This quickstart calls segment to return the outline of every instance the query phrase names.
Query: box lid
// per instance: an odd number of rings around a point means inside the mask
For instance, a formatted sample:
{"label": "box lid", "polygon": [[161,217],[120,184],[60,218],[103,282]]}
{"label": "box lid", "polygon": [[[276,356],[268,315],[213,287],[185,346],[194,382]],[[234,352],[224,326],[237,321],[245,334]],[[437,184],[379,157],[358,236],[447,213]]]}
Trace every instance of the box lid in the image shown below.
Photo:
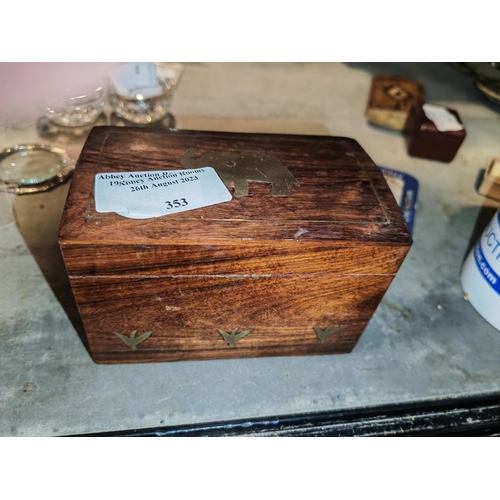
{"label": "box lid", "polygon": [[[397,241],[402,243],[411,241],[399,209],[381,173],[357,142],[351,139],[336,137],[222,133],[174,130],[170,131],[137,128],[95,127],[86,143],[75,170],[61,227],[60,239],[70,241],[123,243],[124,239],[136,242],[160,242],[167,239],[244,240],[249,238],[259,240],[296,239],[299,231],[301,239]],[[272,156],[294,176],[298,183],[286,196],[271,196],[271,183],[249,181],[249,196],[234,198],[231,202],[171,215],[139,221],[125,218],[114,213],[99,213],[95,211],[94,194],[94,177],[97,173],[181,169],[188,161],[193,168],[209,166],[208,154],[215,158],[220,151],[229,159],[232,152],[237,160],[239,153]]]}
{"label": "box lid", "polygon": [[[74,173],[60,228],[61,245],[162,245],[183,244],[200,245],[233,244],[239,247],[266,244],[307,242],[332,246],[373,244],[410,247],[411,238],[399,208],[382,174],[356,141],[340,137],[251,134],[113,127],[95,127],[91,133],[83,149]],[[232,161],[238,169],[238,159],[244,155],[272,159],[275,168],[282,169],[282,175],[291,174],[296,182],[290,183],[290,192],[280,196],[272,196],[270,183],[262,181],[257,173],[248,183],[248,196],[234,197],[234,187],[229,188],[234,198],[229,202],[172,215],[140,220],[126,218],[114,213],[97,213],[94,201],[94,176],[99,173],[156,170],[176,170],[187,167],[213,166],[217,171],[217,160]]]}

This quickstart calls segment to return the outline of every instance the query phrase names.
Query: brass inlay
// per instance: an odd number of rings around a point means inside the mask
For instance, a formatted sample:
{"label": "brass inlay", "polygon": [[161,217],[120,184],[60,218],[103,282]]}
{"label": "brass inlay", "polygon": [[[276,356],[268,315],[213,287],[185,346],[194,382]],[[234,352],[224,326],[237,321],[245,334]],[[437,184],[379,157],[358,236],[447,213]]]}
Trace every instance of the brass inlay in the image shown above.
{"label": "brass inlay", "polygon": [[313,328],[321,342],[325,342],[325,340],[332,336],[337,334],[344,330],[347,326],[342,326],[332,329],[333,325],[332,324],[327,326],[324,330],[318,327],[313,327]]}
{"label": "brass inlay", "polygon": [[398,85],[392,85],[384,89],[387,94],[388,95],[394,99],[394,100],[399,102],[406,101],[411,98],[412,98],[411,94],[410,94],[401,87]]}
{"label": "brass inlay", "polygon": [[128,337],[120,333],[114,332],[123,342],[133,350],[137,350],[137,345],[142,342],[146,340],[152,333],[152,331],[146,332],[136,338],[137,330],[133,330]]}
{"label": "brass inlay", "polygon": [[222,336],[226,342],[230,347],[234,347],[234,343],[244,337],[251,333],[253,329],[244,330],[239,333],[237,333],[239,329],[239,327],[237,327],[233,329],[231,333],[228,333],[220,329],[218,329],[218,331]]}
{"label": "brass inlay", "polygon": [[[267,219],[252,219],[252,223],[257,221],[266,223],[285,222],[333,224],[353,224],[351,225],[367,224],[381,226],[386,225],[391,223],[386,210],[381,201],[380,197],[371,180],[364,166],[356,159],[356,165],[360,168],[371,187],[385,218],[383,221],[369,219],[347,220],[330,220],[332,219],[323,220],[281,219],[283,218],[275,219],[271,218]],[[91,220],[110,220],[110,215],[96,215],[91,212],[95,210],[95,204],[93,191],[90,191],[86,209],[86,219]],[[94,173],[98,173],[101,166],[100,160],[107,145],[107,142],[112,135],[118,135],[129,132],[124,131],[118,131],[108,132],[104,140],[99,154],[99,158],[96,162],[94,168]],[[190,217],[174,218],[169,215],[169,220],[183,221],[187,220],[196,221],[201,220],[195,217]],[[208,219],[211,220],[232,221],[235,219]],[[189,152],[196,150],[190,149],[183,157],[189,156]],[[186,168],[193,168],[185,165],[181,163]],[[159,216],[158,221],[164,218]],[[125,151],[123,154],[127,154]]]}
{"label": "brass inlay", "polygon": [[207,153],[193,160],[192,156],[196,153],[195,149],[189,148],[179,161],[183,167],[192,169],[210,166],[215,169],[221,179],[228,188],[234,187],[234,197],[244,197],[249,195],[248,182],[263,182],[272,184],[271,191],[271,196],[285,196],[290,194],[294,185],[300,184],[284,165],[271,155],[253,153],[215,152]]}

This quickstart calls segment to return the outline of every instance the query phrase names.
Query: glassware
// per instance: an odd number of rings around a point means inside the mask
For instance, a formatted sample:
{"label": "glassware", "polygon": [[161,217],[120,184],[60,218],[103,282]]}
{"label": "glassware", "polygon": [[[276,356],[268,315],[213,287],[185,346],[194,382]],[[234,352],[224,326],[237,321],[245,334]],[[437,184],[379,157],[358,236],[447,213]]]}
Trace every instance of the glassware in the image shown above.
{"label": "glassware", "polygon": [[45,116],[58,125],[69,127],[80,127],[94,123],[104,110],[105,104],[105,99],[106,85],[102,82],[97,89],[90,93],[84,95],[76,96],[64,99],[48,99],[47,103]]}
{"label": "glassware", "polygon": [[109,124],[113,126],[117,126],[126,127],[134,126],[148,128],[171,129],[175,129],[176,125],[175,117],[169,112],[160,120],[148,123],[132,123],[119,116],[113,112],[109,118]]}
{"label": "glassware", "polygon": [[103,113],[91,124],[75,127],[63,126],[56,123],[44,116],[40,117],[36,123],[36,129],[39,137],[45,141],[52,144],[56,144],[61,146],[65,146],[69,144],[81,144],[82,148],[85,140],[94,126],[105,126],[109,124],[105,113]]}
{"label": "glassware", "polygon": [[135,124],[147,124],[162,120],[168,113],[172,98],[172,85],[170,80],[163,79],[159,79],[159,84],[161,88],[161,93],[151,97],[145,97],[139,90],[132,97],[120,95],[112,85],[109,86],[108,92],[109,100],[114,112],[117,116]]}

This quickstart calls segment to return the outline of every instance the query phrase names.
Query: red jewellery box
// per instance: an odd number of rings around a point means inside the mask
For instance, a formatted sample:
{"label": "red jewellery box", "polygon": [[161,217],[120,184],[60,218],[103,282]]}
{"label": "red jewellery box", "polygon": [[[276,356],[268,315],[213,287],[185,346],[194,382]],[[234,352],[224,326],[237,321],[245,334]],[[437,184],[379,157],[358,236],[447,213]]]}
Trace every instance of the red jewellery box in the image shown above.
{"label": "red jewellery box", "polygon": [[[438,130],[436,123],[427,117],[422,106],[418,105],[413,107],[405,127],[404,134],[406,138],[408,154],[411,156],[446,162],[451,162],[454,158],[466,136],[466,132],[464,128],[460,130],[442,131]],[[464,127],[458,114],[454,109],[443,108],[454,116],[457,122]]]}

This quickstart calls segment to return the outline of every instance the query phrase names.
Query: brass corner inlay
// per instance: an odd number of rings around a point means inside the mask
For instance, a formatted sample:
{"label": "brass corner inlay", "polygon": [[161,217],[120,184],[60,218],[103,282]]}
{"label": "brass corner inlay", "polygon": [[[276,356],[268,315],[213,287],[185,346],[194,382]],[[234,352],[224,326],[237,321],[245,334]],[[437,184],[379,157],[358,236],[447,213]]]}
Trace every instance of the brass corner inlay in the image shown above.
{"label": "brass corner inlay", "polygon": [[313,327],[313,328],[316,333],[318,338],[321,342],[325,342],[328,338],[337,334],[344,330],[347,326],[340,326],[334,329],[332,324],[329,324],[324,330],[318,327]]}
{"label": "brass corner inlay", "polygon": [[136,338],[137,330],[133,330],[129,335],[131,335],[128,337],[125,335],[116,332],[112,332],[116,335],[128,346],[133,350],[137,350],[137,345],[146,340],[152,333],[152,331],[145,332]]}
{"label": "brass corner inlay", "polygon": [[218,329],[218,331],[222,336],[226,342],[230,347],[234,347],[234,343],[239,340],[251,333],[254,329],[249,329],[242,331],[238,333],[239,327],[236,327],[229,333],[220,329]]}

